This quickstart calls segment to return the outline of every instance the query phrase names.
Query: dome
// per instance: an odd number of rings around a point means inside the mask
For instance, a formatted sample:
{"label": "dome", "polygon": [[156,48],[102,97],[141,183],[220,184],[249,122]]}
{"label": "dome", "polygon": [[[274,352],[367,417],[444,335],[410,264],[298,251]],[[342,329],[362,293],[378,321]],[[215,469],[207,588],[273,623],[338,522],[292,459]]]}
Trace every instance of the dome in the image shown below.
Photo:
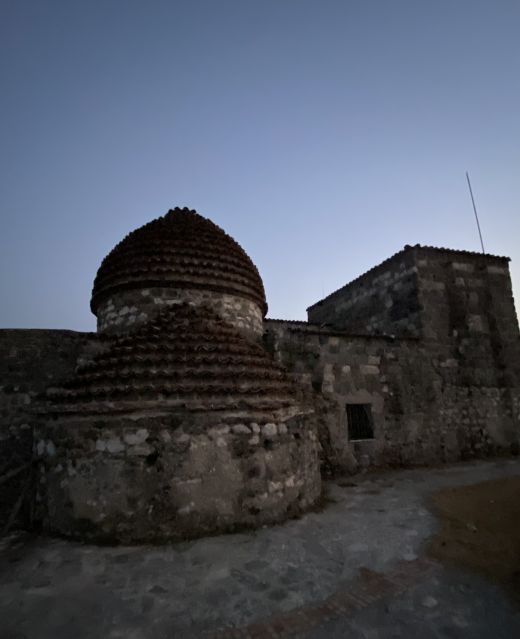
{"label": "dome", "polygon": [[173,309],[161,309],[154,318],[135,331],[113,340],[108,350],[80,368],[72,379],[59,388],[49,389],[47,396],[58,411],[73,412],[86,410],[111,413],[116,401],[119,410],[144,409],[148,408],[212,413],[220,411],[229,416],[247,410],[249,414],[254,413],[261,423],[263,415],[268,421],[278,410],[294,412],[296,404],[292,394],[293,389],[284,371],[260,345],[244,338],[209,308],[180,304]]}
{"label": "dome", "polygon": [[162,288],[199,290],[231,295],[255,302],[265,316],[267,309],[263,284],[256,267],[240,245],[210,220],[187,208],[175,208],[165,215],[150,222],[128,234],[103,260],[94,282],[91,301],[92,312],[98,316],[98,307],[115,293],[157,287]]}
{"label": "dome", "polygon": [[98,338],[70,379],[48,389],[37,412],[40,416],[37,453],[45,479],[38,485],[42,524],[47,531],[85,540],[126,543],[167,541],[280,522],[309,508],[320,496],[319,452],[312,408],[300,402],[289,375],[262,346],[263,318],[267,309],[262,281],[250,258],[236,242],[211,221],[188,209],[174,209],[127,235],[102,262],[94,283],[90,308],[97,316]]}

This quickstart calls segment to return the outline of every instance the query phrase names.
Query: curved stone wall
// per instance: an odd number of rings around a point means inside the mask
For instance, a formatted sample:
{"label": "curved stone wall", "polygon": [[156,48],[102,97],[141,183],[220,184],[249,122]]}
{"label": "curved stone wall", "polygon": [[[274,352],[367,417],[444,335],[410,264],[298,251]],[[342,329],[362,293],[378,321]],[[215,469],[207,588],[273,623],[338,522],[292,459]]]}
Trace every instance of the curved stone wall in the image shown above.
{"label": "curved stone wall", "polygon": [[180,303],[186,303],[196,306],[205,305],[210,307],[224,320],[231,324],[244,335],[257,339],[263,335],[263,313],[259,306],[251,300],[232,295],[192,289],[156,288],[122,291],[115,294],[100,304],[97,310],[97,328],[99,332],[110,333],[123,333],[145,323],[156,315],[159,310]]}
{"label": "curved stone wall", "polygon": [[111,417],[105,422],[102,418],[60,417],[48,421],[40,428],[36,442],[36,451],[40,464],[38,491],[43,526],[49,532],[92,541],[134,543],[198,537],[206,534],[280,522],[305,510],[319,498],[321,491],[317,437],[306,416],[298,416],[282,421],[259,424],[245,420],[231,424],[217,424],[209,428],[196,427],[183,416],[164,415],[137,419]]}

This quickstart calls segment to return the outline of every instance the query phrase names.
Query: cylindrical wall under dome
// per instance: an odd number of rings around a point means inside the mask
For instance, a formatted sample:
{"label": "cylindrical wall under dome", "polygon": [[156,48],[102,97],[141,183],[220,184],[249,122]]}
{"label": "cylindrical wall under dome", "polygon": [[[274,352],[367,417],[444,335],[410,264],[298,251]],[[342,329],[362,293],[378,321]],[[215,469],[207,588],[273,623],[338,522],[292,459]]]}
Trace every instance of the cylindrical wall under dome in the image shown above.
{"label": "cylindrical wall under dome", "polygon": [[37,487],[43,527],[49,532],[92,541],[133,543],[188,538],[244,526],[253,527],[282,521],[308,509],[321,495],[318,442],[312,413],[300,406],[294,397],[292,385],[282,368],[254,341],[246,339],[209,309],[183,304],[174,309],[163,310],[137,330],[110,340],[108,349],[80,368],[70,382],[48,392],[48,402],[36,433],[40,478]]}

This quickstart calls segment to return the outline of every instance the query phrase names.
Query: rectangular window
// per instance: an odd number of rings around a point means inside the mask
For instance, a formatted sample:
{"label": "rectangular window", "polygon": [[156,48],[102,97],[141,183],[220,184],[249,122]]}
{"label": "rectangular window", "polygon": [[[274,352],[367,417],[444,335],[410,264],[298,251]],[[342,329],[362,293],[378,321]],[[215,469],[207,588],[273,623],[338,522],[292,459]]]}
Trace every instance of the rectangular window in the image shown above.
{"label": "rectangular window", "polygon": [[374,437],[373,422],[370,404],[346,404],[349,440],[360,440],[373,439]]}

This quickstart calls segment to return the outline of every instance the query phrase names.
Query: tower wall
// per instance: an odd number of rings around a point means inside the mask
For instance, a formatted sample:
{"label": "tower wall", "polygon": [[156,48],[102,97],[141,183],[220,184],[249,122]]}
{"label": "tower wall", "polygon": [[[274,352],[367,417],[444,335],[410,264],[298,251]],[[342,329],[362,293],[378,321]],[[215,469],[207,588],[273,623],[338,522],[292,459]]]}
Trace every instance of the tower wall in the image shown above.
{"label": "tower wall", "polygon": [[318,444],[312,425],[304,415],[263,423],[252,422],[246,417],[235,423],[218,423],[218,416],[208,413],[194,429],[193,416],[156,411],[154,415],[99,415],[95,416],[75,415],[50,419],[37,431],[36,447],[39,463],[38,501],[43,528],[49,532],[92,541],[117,542],[156,542],[197,537],[218,532],[232,531],[239,527],[256,527],[283,521],[308,509],[321,495],[321,481],[317,459]]}
{"label": "tower wall", "polygon": [[413,253],[405,249],[307,309],[309,323],[327,325],[334,328],[360,334],[388,334],[402,336],[419,336],[421,330],[417,278],[417,269]]}
{"label": "tower wall", "polygon": [[[517,383],[520,379],[520,337],[507,258],[423,247],[417,249],[416,258],[418,273],[419,299],[422,311],[423,338],[433,344],[451,346],[460,364],[467,368],[465,375],[476,383],[503,383],[512,376]],[[480,379],[484,368],[490,373],[487,377]]]}

